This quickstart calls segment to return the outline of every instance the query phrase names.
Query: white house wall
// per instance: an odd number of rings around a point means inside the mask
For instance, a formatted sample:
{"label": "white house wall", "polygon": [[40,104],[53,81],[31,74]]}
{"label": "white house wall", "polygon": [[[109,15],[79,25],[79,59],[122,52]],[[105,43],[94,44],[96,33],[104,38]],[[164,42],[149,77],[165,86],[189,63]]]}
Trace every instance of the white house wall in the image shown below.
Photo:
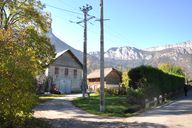
{"label": "white house wall", "polygon": [[[55,84],[58,88],[60,85],[60,81],[62,81],[62,80],[70,84],[71,86],[71,91],[76,91],[81,90],[82,78],[82,69],[71,68],[67,67],[59,66],[50,66],[48,72],[48,76],[51,76],[53,80],[53,84]],[[59,70],[58,75],[55,74],[55,68],[58,68]],[[66,77],[65,73],[65,69],[67,68],[68,70],[68,74]],[[74,70],[77,70],[77,73],[76,78],[74,75]]]}
{"label": "white house wall", "polygon": [[[82,80],[82,65],[73,54],[71,51],[66,51],[57,57],[54,62],[50,65],[47,71],[47,76],[50,78],[52,78],[52,85],[55,85],[58,89],[60,92],[65,93],[69,93],[72,91],[74,91],[81,90]],[[74,70],[78,71],[77,72],[76,78],[74,75]],[[65,74],[65,69],[68,69],[68,75]],[[56,67],[58,70],[58,72],[55,72]]]}

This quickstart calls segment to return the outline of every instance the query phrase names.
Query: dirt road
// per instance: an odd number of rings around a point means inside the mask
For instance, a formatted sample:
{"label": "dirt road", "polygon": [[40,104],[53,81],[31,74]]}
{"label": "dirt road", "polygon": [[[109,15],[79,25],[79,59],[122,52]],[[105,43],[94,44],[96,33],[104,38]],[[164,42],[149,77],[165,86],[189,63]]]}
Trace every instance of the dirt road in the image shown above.
{"label": "dirt road", "polygon": [[145,112],[139,116],[126,118],[112,117],[102,117],[90,114],[78,108],[74,107],[70,101],[75,98],[82,96],[78,94],[74,95],[66,95],[68,96],[58,98],[58,99],[46,102],[38,106],[33,110],[35,110],[34,117],[39,118],[46,118],[54,127],[55,128],[192,128],[192,92],[190,92],[190,94],[186,97],[182,97],[170,104],[160,108]]}

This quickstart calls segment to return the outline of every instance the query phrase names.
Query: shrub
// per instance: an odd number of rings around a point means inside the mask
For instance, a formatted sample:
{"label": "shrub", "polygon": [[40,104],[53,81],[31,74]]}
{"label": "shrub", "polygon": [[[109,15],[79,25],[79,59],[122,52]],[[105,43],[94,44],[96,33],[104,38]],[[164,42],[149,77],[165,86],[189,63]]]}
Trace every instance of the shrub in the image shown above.
{"label": "shrub", "polygon": [[[120,87],[118,88],[105,88],[104,91],[105,91],[105,95],[112,96],[125,95],[127,94],[127,92],[126,88]],[[97,94],[100,94],[100,90],[99,87],[96,91]]]}
{"label": "shrub", "polygon": [[172,92],[183,88],[184,82],[185,81],[183,77],[181,76],[170,74],[164,72],[156,68],[154,68],[150,66],[141,66],[130,70],[128,74],[130,79],[129,84],[130,87],[134,89],[142,88],[145,95],[145,97],[151,98],[149,97],[157,96],[161,94]]}
{"label": "shrub", "polygon": [[142,88],[135,89],[131,88],[130,87],[127,91],[127,99],[128,103],[132,104],[136,104],[143,105],[144,103],[144,98],[145,100],[144,96],[144,92]]}
{"label": "shrub", "polygon": [[105,88],[105,95],[111,95],[112,96],[119,95],[119,89],[117,88]]}
{"label": "shrub", "polygon": [[[105,95],[114,96],[119,94],[119,92],[118,88],[106,88],[104,89]],[[96,91],[97,94],[100,94],[100,90],[99,87]]]}

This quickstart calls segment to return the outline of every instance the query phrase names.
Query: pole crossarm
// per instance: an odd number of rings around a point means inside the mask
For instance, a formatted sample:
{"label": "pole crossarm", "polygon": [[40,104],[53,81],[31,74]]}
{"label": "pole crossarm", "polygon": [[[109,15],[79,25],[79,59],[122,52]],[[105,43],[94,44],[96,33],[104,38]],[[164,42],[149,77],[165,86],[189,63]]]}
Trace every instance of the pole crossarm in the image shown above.
{"label": "pole crossarm", "polygon": [[[95,18],[95,16],[92,16],[88,18],[85,20],[88,21]],[[85,21],[83,20],[80,21],[75,23],[78,24],[83,23]]]}

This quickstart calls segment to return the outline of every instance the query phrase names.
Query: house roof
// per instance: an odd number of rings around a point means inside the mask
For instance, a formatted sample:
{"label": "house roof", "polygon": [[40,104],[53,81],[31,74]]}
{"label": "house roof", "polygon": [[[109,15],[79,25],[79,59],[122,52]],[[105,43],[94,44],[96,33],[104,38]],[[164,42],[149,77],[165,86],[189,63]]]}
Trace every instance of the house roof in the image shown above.
{"label": "house roof", "polygon": [[[100,78],[100,69],[97,69],[95,70],[89,74],[88,74],[87,78],[90,79],[96,78]],[[106,77],[111,71],[115,70],[118,71],[116,69],[112,68],[105,68],[104,71],[104,77]]]}
{"label": "house roof", "polygon": [[68,49],[66,50],[64,50],[60,52],[56,53],[55,59],[56,59],[62,55],[63,54],[67,52],[67,51],[71,51]]}
{"label": "house roof", "polygon": [[68,52],[77,62],[78,63],[82,66],[80,67],[83,67],[83,65],[80,61],[75,55],[76,54],[72,54],[74,53],[70,50],[68,50],[70,49],[64,50],[60,52],[56,53],[55,59],[59,58],[59,57]]}

